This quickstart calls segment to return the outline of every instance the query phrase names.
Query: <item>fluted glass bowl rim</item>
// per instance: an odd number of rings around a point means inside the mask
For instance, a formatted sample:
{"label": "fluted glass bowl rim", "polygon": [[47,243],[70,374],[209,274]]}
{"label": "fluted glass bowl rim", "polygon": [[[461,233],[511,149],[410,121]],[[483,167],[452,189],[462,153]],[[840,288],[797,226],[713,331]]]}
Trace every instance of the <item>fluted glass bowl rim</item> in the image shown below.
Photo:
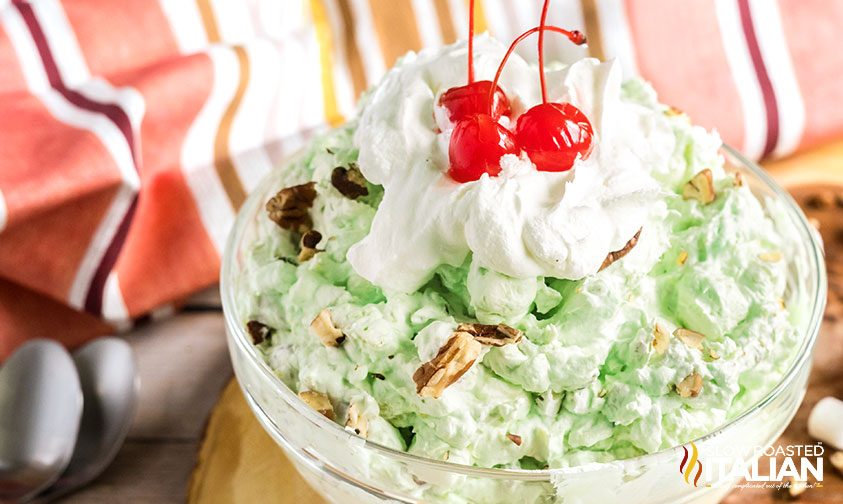
{"label": "fluted glass bowl rim", "polygon": [[[812,296],[813,305],[807,327],[798,354],[777,384],[761,399],[741,413],[693,442],[700,445],[769,405],[798,377],[800,369],[808,363],[822,323],[827,293],[827,282],[823,250],[818,234],[790,194],[759,166],[725,143],[721,148],[735,163],[751,173],[785,205],[789,214],[798,222],[802,239],[807,241],[809,269],[817,275],[816,289]],[[250,337],[238,319],[237,301],[234,292],[234,262],[245,233],[263,202],[266,185],[272,178],[269,174],[251,193],[239,211],[225,247],[221,268],[220,289],[226,326],[231,333],[237,349],[260,371],[262,377],[285,403],[320,429],[333,430],[335,435],[350,435],[343,427],[323,416],[302,402],[298,397],[273,371],[263,356],[251,342]],[[582,468],[575,467],[537,470],[484,468],[423,457],[390,448],[361,437],[359,441],[365,448],[396,461],[426,466],[443,471],[475,477],[527,481],[549,481],[553,475],[563,474],[571,471],[582,472]],[[677,447],[671,447],[656,452],[631,458],[616,460],[612,464],[654,464],[672,455]],[[602,464],[592,464],[596,471]]]}

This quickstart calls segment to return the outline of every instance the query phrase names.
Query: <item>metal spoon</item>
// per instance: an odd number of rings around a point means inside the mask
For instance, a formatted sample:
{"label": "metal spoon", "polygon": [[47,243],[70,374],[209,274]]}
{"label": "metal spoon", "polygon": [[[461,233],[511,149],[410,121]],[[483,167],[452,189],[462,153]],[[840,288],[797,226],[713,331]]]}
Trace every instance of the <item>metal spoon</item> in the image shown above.
{"label": "metal spoon", "polygon": [[130,346],[121,339],[110,337],[95,340],[74,352],[73,359],[78,370],[85,399],[81,425],[72,458],[61,478],[52,486],[39,495],[36,501],[46,502],[71,492],[91,482],[107,468],[116,456],[128,432],[136,410],[139,384],[136,362]]}
{"label": "metal spoon", "polygon": [[76,439],[83,407],[83,398],[77,371],[67,351],[58,342],[36,339],[21,346],[0,369],[0,501],[22,501],[36,494],[57,480],[70,461]]}

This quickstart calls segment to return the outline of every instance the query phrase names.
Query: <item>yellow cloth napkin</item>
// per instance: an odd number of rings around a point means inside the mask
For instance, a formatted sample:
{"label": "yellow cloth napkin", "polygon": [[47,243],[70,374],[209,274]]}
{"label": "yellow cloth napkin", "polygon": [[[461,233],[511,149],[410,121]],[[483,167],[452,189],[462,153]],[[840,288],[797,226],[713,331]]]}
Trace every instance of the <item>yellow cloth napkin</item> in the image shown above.
{"label": "yellow cloth napkin", "polygon": [[232,380],[224,391],[211,416],[188,491],[188,504],[219,504],[269,502],[281,504],[321,504],[325,502],[301,477],[280,448],[262,428],[250,410],[236,381]]}

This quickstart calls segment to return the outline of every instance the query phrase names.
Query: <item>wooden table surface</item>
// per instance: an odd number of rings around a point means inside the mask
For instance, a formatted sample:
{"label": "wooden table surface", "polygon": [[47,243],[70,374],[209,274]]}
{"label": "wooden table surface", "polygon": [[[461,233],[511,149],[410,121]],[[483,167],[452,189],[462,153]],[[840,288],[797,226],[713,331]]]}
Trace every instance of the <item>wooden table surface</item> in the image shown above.
{"label": "wooden table surface", "polygon": [[[139,411],[127,441],[114,463],[94,484],[62,500],[67,503],[89,504],[118,502],[122,504],[184,502],[210,412],[232,375],[225,342],[222,315],[216,311],[182,313],[163,321],[154,322],[126,336],[138,356],[142,385]],[[817,400],[828,395],[843,398],[843,254],[843,204],[833,202],[836,195],[843,201],[843,142],[801,155],[796,159],[774,164],[770,167],[781,180],[793,182],[791,175],[795,166],[805,167],[799,180],[809,178],[808,173],[816,173],[817,180],[827,180],[829,173],[840,175],[840,185],[809,183],[810,187],[795,192],[804,201],[812,200],[818,193],[832,203],[809,211],[819,218],[827,249],[832,289],[830,309],[820,336],[807,396],[795,419],[778,442],[784,444],[812,443],[806,432],[806,417]],[[799,502],[843,503],[843,477],[834,471],[826,459],[824,488],[807,491]],[[770,490],[734,491],[724,502],[731,504],[774,502],[780,497]],[[221,497],[203,502],[260,502],[252,496],[239,498],[230,495],[228,499]],[[198,297],[196,303],[203,306],[219,304],[213,291]],[[257,433],[249,443],[262,443],[268,441]],[[311,502],[309,493],[305,492],[299,502]]]}
{"label": "wooden table surface", "polygon": [[219,399],[222,389],[233,377],[225,340],[222,315],[215,313],[183,313],[164,321],[155,322],[126,336],[136,353],[142,382],[139,409],[128,438],[111,467],[91,485],[61,501],[65,503],[96,504],[105,503],[136,504],[185,502],[188,482],[196,464],[196,457],[210,412]]}

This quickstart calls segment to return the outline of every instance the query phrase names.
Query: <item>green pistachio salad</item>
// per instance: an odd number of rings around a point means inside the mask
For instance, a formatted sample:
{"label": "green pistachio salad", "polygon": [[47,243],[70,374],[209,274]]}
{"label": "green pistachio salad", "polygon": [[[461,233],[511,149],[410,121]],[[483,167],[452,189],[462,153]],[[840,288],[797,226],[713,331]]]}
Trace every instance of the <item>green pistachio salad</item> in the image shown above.
{"label": "green pistachio salad", "polygon": [[512,55],[495,89],[490,82],[507,48],[485,35],[474,39],[473,70],[483,97],[494,89],[494,106],[466,113],[465,42],[406,56],[361,100],[357,114],[344,125],[317,137],[294,161],[273,173],[265,208],[250,231],[244,269],[235,286],[240,319],[271,368],[303,400],[335,422],[376,443],[414,455],[487,468],[556,468],[628,458],[679,445],[713,430],[767,394],[789,365],[799,337],[786,302],[789,239],[737,174],[725,172],[719,136],[692,124],[686,115],[658,102],[652,87],[638,79],[623,81],[619,64],[586,58],[567,64],[548,64],[544,93],[538,66]]}

